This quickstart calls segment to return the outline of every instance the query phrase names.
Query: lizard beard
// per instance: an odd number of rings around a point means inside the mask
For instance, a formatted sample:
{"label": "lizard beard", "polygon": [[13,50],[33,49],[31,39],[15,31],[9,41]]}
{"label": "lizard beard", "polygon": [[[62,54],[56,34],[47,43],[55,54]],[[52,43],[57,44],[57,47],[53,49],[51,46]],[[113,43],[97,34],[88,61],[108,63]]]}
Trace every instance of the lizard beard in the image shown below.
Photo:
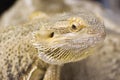
{"label": "lizard beard", "polygon": [[[85,58],[91,54],[91,52],[90,54],[91,48],[90,47],[83,49],[85,48],[80,48],[80,44],[75,43],[77,44],[72,45],[74,44],[70,44],[66,46],[67,45],[62,45],[59,47],[57,47],[57,46],[53,48],[49,48],[45,46],[39,46],[38,49],[38,54],[40,58],[41,59],[46,62],[52,64],[62,64],[70,62],[73,62],[84,59]],[[83,46],[82,44],[81,46]]]}

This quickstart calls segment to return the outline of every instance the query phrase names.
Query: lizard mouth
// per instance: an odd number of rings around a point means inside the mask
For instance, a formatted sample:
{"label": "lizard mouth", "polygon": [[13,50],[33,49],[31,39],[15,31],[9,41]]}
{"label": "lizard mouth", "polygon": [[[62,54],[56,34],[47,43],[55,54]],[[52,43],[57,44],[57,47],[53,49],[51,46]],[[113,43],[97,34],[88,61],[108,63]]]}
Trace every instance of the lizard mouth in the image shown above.
{"label": "lizard mouth", "polygon": [[94,46],[102,41],[101,39],[103,39],[98,36],[95,37],[94,35],[94,37],[90,36],[91,37],[87,37],[81,38],[79,40],[79,38],[71,40],[72,39],[66,39],[64,40],[64,44],[60,43],[58,46],[58,44],[54,45],[56,44],[50,46],[41,44],[34,45],[38,48],[38,54],[40,58],[41,59],[46,62],[52,64],[63,64],[65,63],[78,61],[83,59],[92,54],[91,50],[92,50],[93,47],[96,47]]}

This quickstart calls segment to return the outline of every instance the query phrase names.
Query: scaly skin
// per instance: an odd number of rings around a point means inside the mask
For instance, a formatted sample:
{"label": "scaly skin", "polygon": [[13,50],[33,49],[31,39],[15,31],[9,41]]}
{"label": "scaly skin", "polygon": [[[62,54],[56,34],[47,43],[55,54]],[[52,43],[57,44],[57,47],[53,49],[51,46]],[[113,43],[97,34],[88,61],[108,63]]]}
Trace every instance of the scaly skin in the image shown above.
{"label": "scaly skin", "polygon": [[80,10],[79,12],[73,13],[68,13],[61,15],[56,16],[46,19],[40,20],[42,19],[37,19],[29,22],[23,25],[9,27],[7,28],[1,28],[0,31],[0,64],[1,62],[0,69],[0,80],[37,80],[41,79],[46,80],[59,80],[60,74],[60,66],[66,63],[73,62],[81,60],[85,58],[91,54],[90,51],[93,47],[104,40],[105,36],[105,32],[103,22],[97,17],[92,13],[86,10]]}

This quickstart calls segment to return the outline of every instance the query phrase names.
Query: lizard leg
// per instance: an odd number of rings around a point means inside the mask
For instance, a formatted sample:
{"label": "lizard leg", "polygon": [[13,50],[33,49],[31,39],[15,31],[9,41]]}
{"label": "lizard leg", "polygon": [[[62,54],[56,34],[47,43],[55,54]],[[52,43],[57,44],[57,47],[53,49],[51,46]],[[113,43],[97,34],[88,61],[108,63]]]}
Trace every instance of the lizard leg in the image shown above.
{"label": "lizard leg", "polygon": [[22,77],[24,78],[20,80],[39,80],[43,79],[45,72],[46,71],[39,68],[36,66],[32,66],[30,70],[28,71],[28,75],[27,73],[25,77]]}
{"label": "lizard leg", "polygon": [[30,80],[30,78],[32,74],[37,68],[37,66],[33,66],[32,64],[32,67],[30,67],[25,75],[20,78],[20,80]]}
{"label": "lizard leg", "polygon": [[52,66],[49,66],[46,72],[43,80],[60,80],[60,66],[54,65],[50,65]]}
{"label": "lizard leg", "polygon": [[33,73],[32,71],[32,75],[31,75],[29,80],[39,80],[43,79],[43,78],[45,71],[38,68],[36,70],[35,69]]}

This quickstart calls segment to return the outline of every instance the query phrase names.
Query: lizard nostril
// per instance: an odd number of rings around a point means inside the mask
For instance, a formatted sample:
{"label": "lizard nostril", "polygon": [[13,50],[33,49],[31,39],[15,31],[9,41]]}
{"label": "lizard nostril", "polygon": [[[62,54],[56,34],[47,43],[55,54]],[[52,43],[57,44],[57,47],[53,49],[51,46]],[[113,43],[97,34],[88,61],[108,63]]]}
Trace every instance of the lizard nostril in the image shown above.
{"label": "lizard nostril", "polygon": [[53,32],[51,33],[50,34],[50,38],[54,37],[54,32]]}
{"label": "lizard nostril", "polygon": [[76,25],[73,24],[72,27],[72,29],[76,30],[77,29]]}

